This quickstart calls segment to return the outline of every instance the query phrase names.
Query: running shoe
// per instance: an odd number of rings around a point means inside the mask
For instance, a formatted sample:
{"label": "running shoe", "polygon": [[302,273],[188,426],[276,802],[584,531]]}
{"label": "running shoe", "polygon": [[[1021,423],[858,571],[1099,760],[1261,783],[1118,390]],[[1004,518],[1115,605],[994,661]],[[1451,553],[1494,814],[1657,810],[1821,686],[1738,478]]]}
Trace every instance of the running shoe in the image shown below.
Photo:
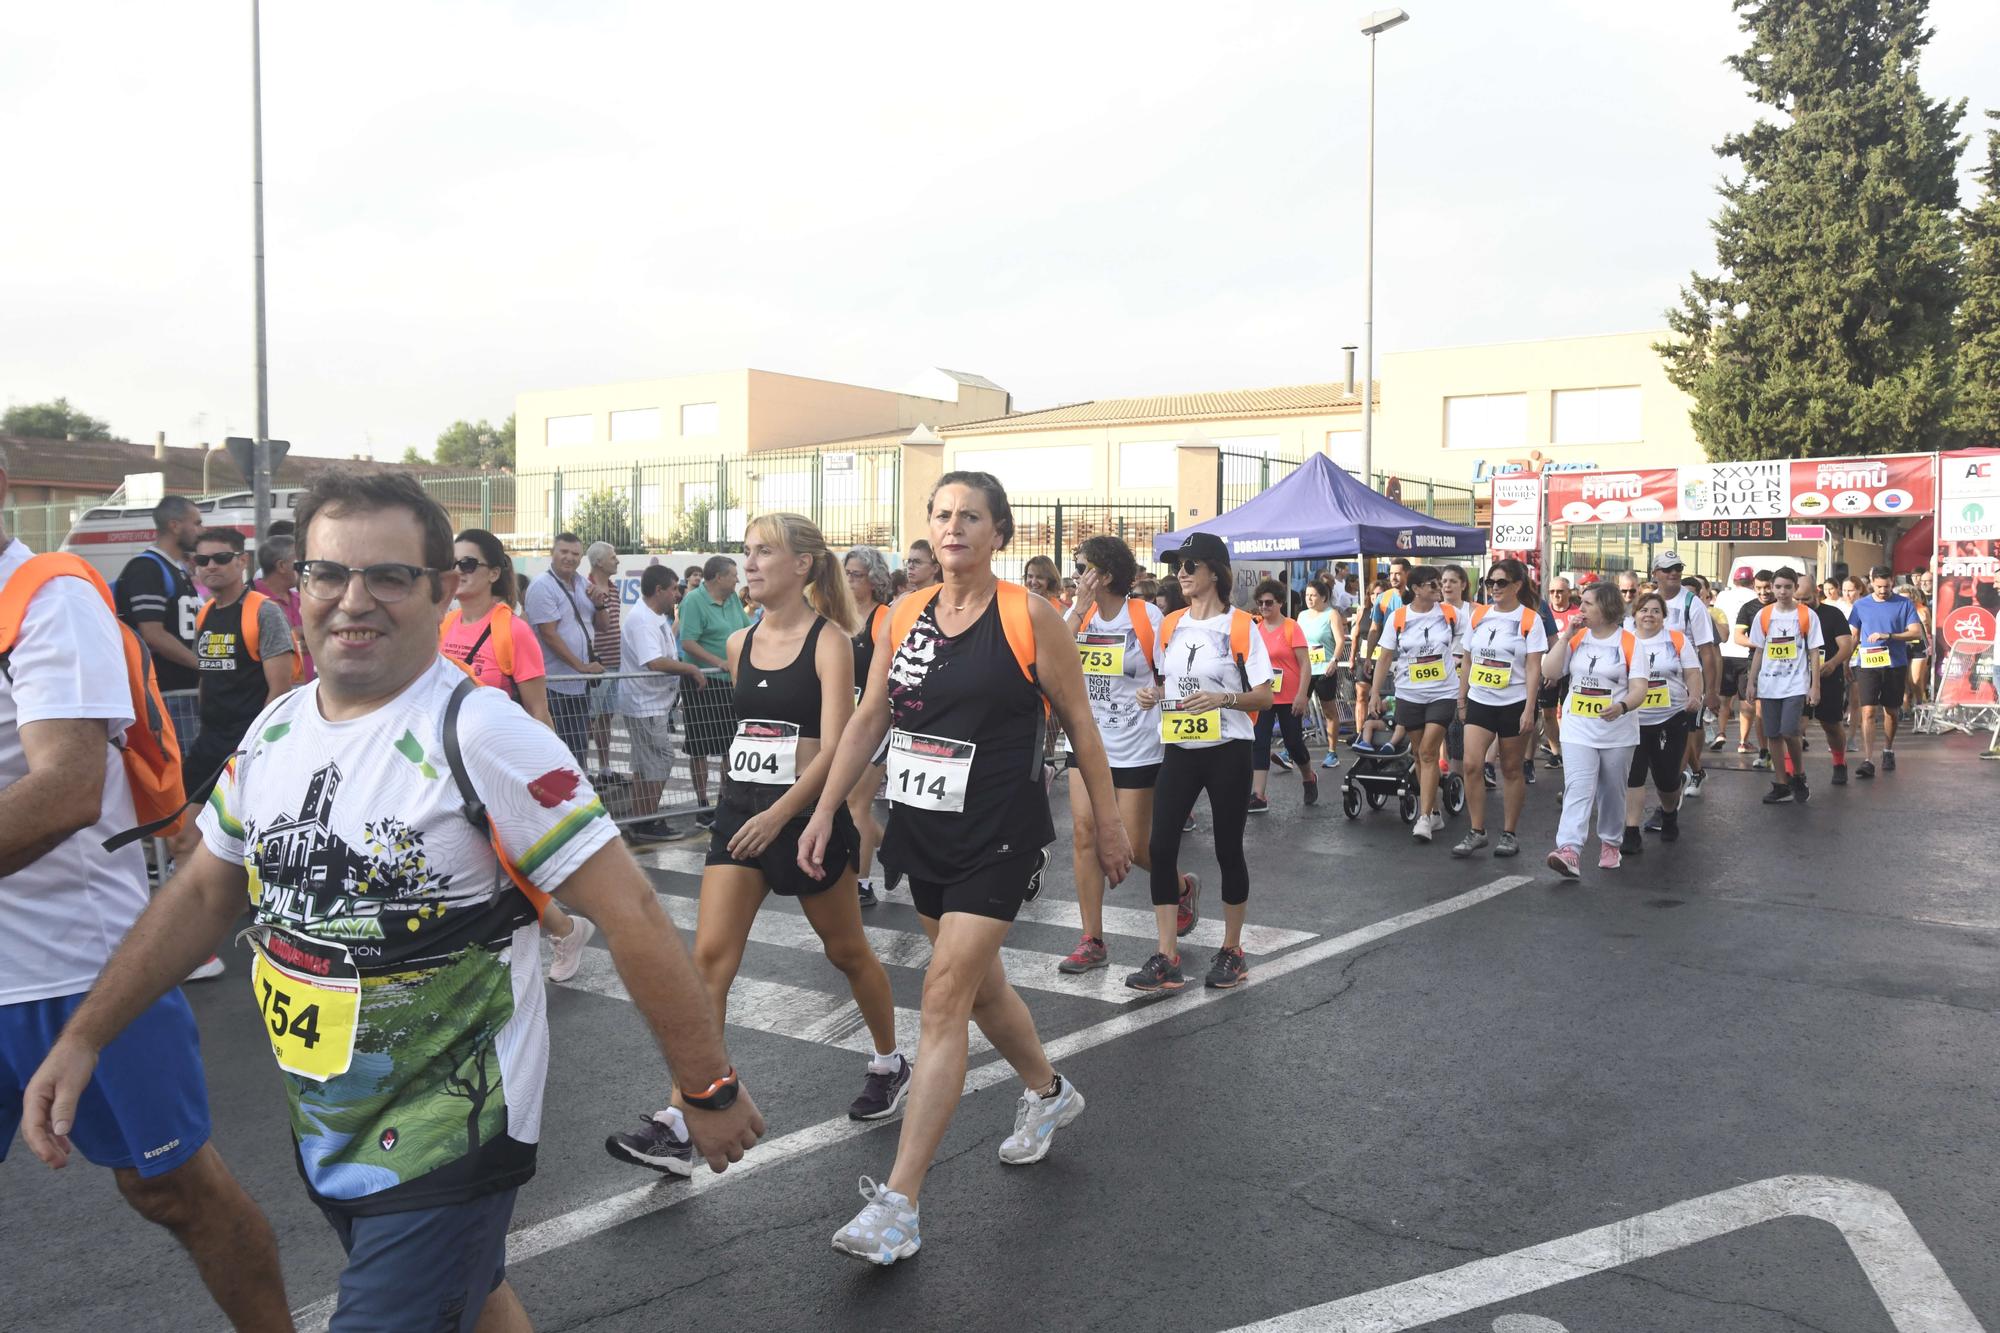
{"label": "running shoe", "polygon": [[1846,764],[1835,764],[1832,769],[1831,785],[1848,785],[1848,772]]}
{"label": "running shoe", "polygon": [[1178,958],[1170,959],[1163,954],[1155,953],[1136,971],[1128,975],[1125,984],[1128,988],[1144,992],[1167,991],[1178,991],[1185,986],[1185,977]]}
{"label": "running shoe", "polygon": [[[1641,826],[1645,832],[1656,833],[1662,831],[1664,813],[1663,809],[1656,807],[1648,811],[1647,816]],[[1634,849],[1626,848],[1625,850],[1629,852]]]}
{"label": "running shoe", "polygon": [[1205,981],[1206,988],[1227,990],[1234,988],[1248,977],[1249,971],[1242,949],[1238,947],[1222,946],[1215,954]]}
{"label": "running shoe", "polygon": [[695,1159],[691,1141],[676,1134],[663,1111],[648,1119],[639,1132],[612,1134],[606,1139],[605,1146],[610,1155],[619,1160],[659,1172],[685,1178],[693,1174]]}
{"label": "running shoe", "polygon": [[1519,855],[1519,847],[1517,835],[1511,832],[1502,832],[1498,837],[1493,853],[1496,858],[1510,858]]}
{"label": "running shoe", "polygon": [[1772,789],[1762,800],[1762,804],[1771,805],[1792,803],[1793,799],[1792,787],[1789,783],[1773,783]]}
{"label": "running shoe", "polygon": [[1196,823],[1194,818],[1191,813],[1183,824],[1183,834],[1192,833],[1196,831]]}
{"label": "running shoe", "polygon": [[1609,844],[1600,844],[1600,852],[1598,862],[1598,869],[1615,869],[1620,868],[1622,861],[1622,854],[1620,848]]}
{"label": "running shoe", "polygon": [[578,972],[584,957],[585,948],[596,933],[596,927],[585,917],[571,915],[572,929],[569,935],[554,941],[553,956],[548,975],[550,981],[559,983],[571,980]]}
{"label": "running shoe", "polygon": [[1288,773],[1293,771],[1293,765],[1283,753],[1273,752],[1271,759],[1273,767],[1279,771]]}
{"label": "running shoe", "polygon": [[1644,849],[1640,827],[1627,825],[1625,829],[1621,843],[1617,849],[1620,854],[1640,854]]}
{"label": "running shoe", "polygon": [[1303,785],[1303,805],[1310,807],[1316,805],[1319,797],[1319,783],[1316,777],[1307,769],[1305,775],[1306,780]]}
{"label": "running shoe", "polygon": [[1467,857],[1488,845],[1488,838],[1482,830],[1469,830],[1451,849],[1451,855],[1456,858]]}
{"label": "running shoe", "polygon": [[913,1074],[913,1064],[899,1053],[893,1056],[894,1065],[886,1069],[877,1069],[877,1061],[870,1059],[863,1092],[851,1105],[848,1114],[852,1121],[871,1121],[889,1118],[901,1110],[908,1093]]}
{"label": "running shoe", "polygon": [[1048,863],[1048,853],[1046,848],[1039,850],[1037,867],[1028,880],[1023,902],[1033,902],[1038,896],[1042,887],[1042,877]]}
{"label": "running shoe", "polygon": [[1663,841],[1670,842],[1677,841],[1679,834],[1678,816],[1679,810],[1662,811],[1662,824],[1660,835]]}
{"label": "running shoe", "polygon": [[1546,757],[1546,762],[1549,767],[1559,770],[1563,768],[1563,760],[1561,755],[1558,751],[1557,753],[1549,753]]}
{"label": "running shoe", "polygon": [[1708,744],[1707,749],[1711,752],[1718,752],[1722,750],[1726,743],[1726,737],[1721,734],[1717,734],[1715,738]]}
{"label": "running shoe", "polygon": [[1337,769],[1340,764],[1340,759],[1337,753],[1330,750],[1323,761],[1321,767],[1330,770]]}
{"label": "running shoe", "polygon": [[1871,761],[1864,760],[1855,770],[1855,776],[1860,779],[1873,779],[1876,775],[1876,765]]}
{"label": "running shoe", "polygon": [[1683,792],[1685,797],[1698,798],[1707,777],[1706,769],[1689,769],[1684,773]]}
{"label": "running shoe", "polygon": [[1525,782],[1530,785],[1535,785],[1537,781],[1535,763],[1531,758],[1523,763],[1523,773]]}
{"label": "running shoe", "polygon": [[1547,858],[1547,865],[1560,876],[1567,879],[1577,879],[1580,875],[1578,850],[1570,846],[1561,846],[1552,851]]}
{"label": "running shoe", "polygon": [[857,892],[859,905],[863,907],[871,907],[877,905],[879,899],[872,879],[866,878],[857,880]]}
{"label": "running shoe", "polygon": [[1800,772],[1794,776],[1791,784],[1794,803],[1806,803],[1810,798],[1810,789],[1804,773]]}
{"label": "running shoe", "polygon": [[1059,973],[1070,975],[1080,975],[1108,965],[1108,952],[1104,941],[1100,938],[1084,935],[1072,953],[1057,963]]}
{"label": "running shoe", "polygon": [[1425,814],[1417,817],[1412,826],[1412,836],[1415,841],[1430,843],[1433,839],[1435,831],[1432,825],[1432,816]]}
{"label": "running shoe", "polygon": [[692,821],[700,829],[707,831],[712,830],[715,823],[715,815],[713,811],[706,811],[695,814]]}
{"label": "running shoe", "polygon": [[1485,763],[1482,768],[1482,778],[1485,789],[1489,791],[1496,790],[1499,785],[1498,779],[1494,765],[1490,763]]}
{"label": "running shoe", "polygon": [[887,1266],[916,1254],[921,1246],[918,1207],[902,1194],[877,1183],[867,1176],[861,1176],[859,1192],[866,1205],[851,1221],[833,1235],[832,1246],[836,1251],[876,1265]]}
{"label": "running shoe", "polygon": [[1748,744],[1739,742],[1736,752],[1739,756],[1753,753],[1754,748]]}
{"label": "running shoe", "polygon": [[1894,750],[1885,748],[1882,752],[1882,761],[1881,768],[1884,773],[1896,771],[1897,763]]}
{"label": "running shoe", "polygon": [[185,980],[192,981],[211,979],[222,975],[226,969],[223,960],[213,954],[208,960],[196,967]]}
{"label": "running shoe", "polygon": [[1200,887],[1198,878],[1193,873],[1183,873],[1181,877],[1181,891],[1177,899],[1176,931],[1177,937],[1184,937],[1192,931],[1199,920],[1198,910]]}
{"label": "running shoe", "polygon": [[1051,1149],[1055,1132],[1073,1122],[1086,1109],[1082,1093],[1057,1073],[1055,1093],[1045,1096],[1032,1090],[1024,1090],[1018,1103],[1013,1131],[999,1146],[999,1158],[1005,1165],[1029,1165],[1043,1160]]}
{"label": "running shoe", "polygon": [[1751,768],[1756,771],[1773,771],[1773,764],[1769,753],[1760,751],[1752,762]]}
{"label": "running shoe", "polygon": [[1247,809],[1249,814],[1261,814],[1268,813],[1268,801],[1266,797],[1252,794],[1249,800]]}

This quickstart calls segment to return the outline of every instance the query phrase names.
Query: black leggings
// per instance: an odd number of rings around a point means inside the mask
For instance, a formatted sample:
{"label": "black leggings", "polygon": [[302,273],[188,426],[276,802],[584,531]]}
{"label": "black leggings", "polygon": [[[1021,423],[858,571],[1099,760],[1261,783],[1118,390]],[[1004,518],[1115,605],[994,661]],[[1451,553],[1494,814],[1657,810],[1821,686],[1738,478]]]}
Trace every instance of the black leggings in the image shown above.
{"label": "black leggings", "polygon": [[1243,846],[1252,778],[1252,741],[1230,740],[1209,748],[1167,745],[1156,785],[1149,843],[1151,852],[1150,893],[1154,906],[1169,906],[1177,903],[1181,884],[1177,860],[1183,828],[1202,790],[1208,793],[1214,833],[1213,843],[1222,878],[1221,893],[1224,904],[1239,905],[1248,901],[1249,877]]}
{"label": "black leggings", "polygon": [[1685,710],[1677,710],[1668,720],[1655,724],[1642,725],[1639,743],[1633,754],[1627,780],[1628,789],[1644,788],[1649,771],[1656,789],[1664,796],[1677,792],[1682,785],[1686,740],[1693,720]]}
{"label": "black leggings", "polygon": [[1290,703],[1263,709],[1256,720],[1253,756],[1253,770],[1269,771],[1274,724],[1281,729],[1287,756],[1311,777],[1310,756],[1304,741],[1302,720],[1293,711]]}

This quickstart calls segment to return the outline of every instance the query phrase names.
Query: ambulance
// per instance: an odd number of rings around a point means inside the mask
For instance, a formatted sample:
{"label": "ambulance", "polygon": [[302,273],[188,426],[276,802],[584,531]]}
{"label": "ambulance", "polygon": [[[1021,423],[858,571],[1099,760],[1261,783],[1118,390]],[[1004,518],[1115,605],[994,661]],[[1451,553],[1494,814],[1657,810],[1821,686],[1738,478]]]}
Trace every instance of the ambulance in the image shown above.
{"label": "ambulance", "polygon": [[[152,507],[121,507],[114,503],[88,509],[72,528],[59,549],[79,555],[99,571],[107,581],[114,583],[128,563],[155,542]],[[202,513],[204,526],[233,527],[244,534],[250,551],[256,549],[254,495],[246,490],[204,498],[189,497]],[[273,491],[271,520],[291,520],[295,503],[304,495],[304,490],[293,488]]]}

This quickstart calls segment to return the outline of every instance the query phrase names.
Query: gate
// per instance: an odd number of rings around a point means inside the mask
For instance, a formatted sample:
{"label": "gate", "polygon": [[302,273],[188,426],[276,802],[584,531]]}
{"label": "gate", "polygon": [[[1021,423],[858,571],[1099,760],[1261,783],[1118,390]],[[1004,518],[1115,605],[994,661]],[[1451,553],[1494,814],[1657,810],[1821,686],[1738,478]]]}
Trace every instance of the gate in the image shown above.
{"label": "gate", "polygon": [[1156,534],[1174,530],[1173,506],[1153,504],[1115,504],[1061,500],[1012,504],[1016,535],[1007,548],[996,555],[994,566],[1000,577],[1018,580],[1028,559],[1039,554],[1052,558],[1066,577],[1074,573],[1074,550],[1088,537],[1103,535],[1119,537],[1131,548],[1142,570],[1153,564],[1152,543]]}

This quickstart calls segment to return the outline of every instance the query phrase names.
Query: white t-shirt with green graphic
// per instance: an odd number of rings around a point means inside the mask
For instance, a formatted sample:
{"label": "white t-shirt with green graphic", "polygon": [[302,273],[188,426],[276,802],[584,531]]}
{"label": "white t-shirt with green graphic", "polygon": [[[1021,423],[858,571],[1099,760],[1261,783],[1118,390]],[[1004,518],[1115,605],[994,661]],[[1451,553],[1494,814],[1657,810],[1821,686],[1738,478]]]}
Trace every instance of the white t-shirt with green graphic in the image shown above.
{"label": "white t-shirt with green graphic", "polygon": [[[534,909],[501,867],[486,836],[468,821],[444,755],[441,720],[463,673],[441,659],[397,697],[362,718],[333,723],[320,715],[317,681],[282,696],[255,720],[198,819],[208,850],[247,867],[260,954],[251,981],[286,1082],[299,1157],[315,1200],[364,1213],[434,1207],[517,1185],[533,1174],[547,1060],[547,1030]],[[457,728],[466,769],[508,855],[535,888],[550,893],[617,832],[561,740],[497,689],[474,689],[463,702]]]}

